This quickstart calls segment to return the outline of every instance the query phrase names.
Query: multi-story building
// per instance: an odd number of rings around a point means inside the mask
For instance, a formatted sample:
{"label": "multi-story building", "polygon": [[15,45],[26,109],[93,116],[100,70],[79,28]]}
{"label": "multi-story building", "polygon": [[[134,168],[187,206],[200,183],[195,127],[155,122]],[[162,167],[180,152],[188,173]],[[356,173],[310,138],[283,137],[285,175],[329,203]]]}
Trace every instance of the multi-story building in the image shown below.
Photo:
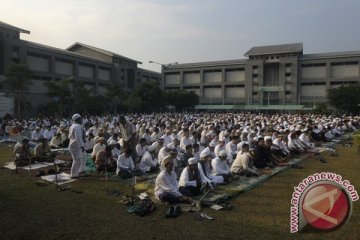
{"label": "multi-story building", "polygon": [[200,96],[201,105],[197,106],[198,109],[267,109],[290,110],[302,109],[304,104],[309,103],[326,102],[327,89],[335,88],[344,85],[360,83],[360,51],[338,52],[315,54],[303,54],[303,43],[298,43],[289,44],[253,47],[245,53],[246,59],[165,65],[162,69],[162,88],[166,91],[177,89],[183,89],[187,91],[193,91]]}
{"label": "multi-story building", "polygon": [[0,79],[4,78],[4,74],[8,66],[12,63],[16,63],[27,64],[32,73],[31,78],[32,83],[26,96],[34,109],[45,102],[51,100],[46,95],[48,90],[44,83],[51,81],[56,81],[67,77],[71,77],[76,80],[85,82],[85,87],[93,90],[93,94],[104,94],[106,91],[106,86],[114,84],[120,85],[127,89],[132,90],[139,84],[144,81],[153,80],[160,82],[161,74],[153,71],[143,69],[138,67],[139,61],[111,52],[81,43],[75,43],[66,49],[60,49],[20,39],[20,33],[30,34],[30,31],[19,28],[0,21]]}

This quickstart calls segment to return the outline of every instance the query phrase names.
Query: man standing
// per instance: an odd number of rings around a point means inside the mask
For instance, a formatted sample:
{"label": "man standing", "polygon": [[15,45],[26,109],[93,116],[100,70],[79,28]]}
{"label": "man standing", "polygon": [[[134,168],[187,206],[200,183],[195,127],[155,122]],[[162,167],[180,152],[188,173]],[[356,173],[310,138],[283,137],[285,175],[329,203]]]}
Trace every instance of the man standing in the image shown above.
{"label": "man standing", "polygon": [[81,124],[82,124],[82,119],[79,113],[72,116],[73,123],[69,130],[69,137],[70,141],[69,146],[70,151],[73,161],[71,171],[71,178],[78,178],[79,176],[80,169],[83,156],[83,152],[85,151],[83,137],[83,132]]}

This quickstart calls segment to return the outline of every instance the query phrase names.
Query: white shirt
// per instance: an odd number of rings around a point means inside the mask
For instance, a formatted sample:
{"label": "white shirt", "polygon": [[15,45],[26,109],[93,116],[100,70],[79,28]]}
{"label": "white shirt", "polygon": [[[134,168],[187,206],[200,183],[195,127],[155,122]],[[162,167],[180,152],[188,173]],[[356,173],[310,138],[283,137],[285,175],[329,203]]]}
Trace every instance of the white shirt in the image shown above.
{"label": "white shirt", "polygon": [[226,152],[228,156],[233,156],[231,155],[237,154],[237,144],[233,144],[233,142],[231,141],[227,143],[225,148],[226,150]]}
{"label": "white shirt", "polygon": [[[189,181],[189,167],[185,167],[182,172],[179,181],[179,186],[184,186],[182,187],[188,186],[192,186],[196,187],[197,185],[196,180]],[[201,172],[199,168],[199,175],[201,183],[206,183],[210,181],[211,182],[211,180],[209,180],[204,174],[202,170]]]}
{"label": "white shirt", "polygon": [[310,136],[308,136],[304,133],[303,133],[299,136],[299,140],[301,140],[306,146],[311,147],[311,143],[309,137]]}
{"label": "white shirt", "polygon": [[140,170],[144,172],[149,172],[151,167],[155,167],[157,165],[157,161],[159,161],[155,158],[153,158],[149,151],[146,151],[143,155],[141,159],[140,166]]}
{"label": "white shirt", "polygon": [[288,155],[290,152],[288,148],[284,142],[284,141],[281,140],[281,142],[277,137],[273,142],[273,144],[279,146],[281,150],[287,153]]}
{"label": "white shirt", "polygon": [[36,141],[43,137],[42,133],[41,132],[41,131],[38,132],[35,130],[32,132],[31,139]]}
{"label": "white shirt", "polygon": [[147,147],[145,146],[140,145],[142,144],[137,144],[136,148],[136,152],[139,157],[141,156],[147,151]]}
{"label": "white shirt", "polygon": [[43,133],[43,137],[49,140],[51,140],[53,137],[54,136],[53,131],[49,130],[45,130],[44,135]]}
{"label": "white shirt", "polygon": [[176,179],[176,175],[174,171],[173,170],[170,174],[165,170],[164,170],[160,172],[156,179],[155,184],[155,188],[154,193],[157,199],[159,199],[159,195],[165,192],[171,193],[172,194],[178,197],[180,197],[183,195],[179,192],[178,187],[179,189],[178,183]]}
{"label": "white shirt", "polygon": [[115,147],[112,149],[112,155],[114,158],[118,158],[118,157],[121,153],[120,149],[119,149]]}
{"label": "white shirt", "polygon": [[188,145],[192,145],[192,143],[189,137],[182,137],[180,143],[181,150],[182,148],[185,152],[186,150],[186,146]]}
{"label": "white shirt", "polygon": [[211,163],[213,170],[213,174],[216,175],[225,174],[229,174],[230,172],[230,167],[228,165],[226,159],[225,161],[219,160],[221,159],[217,157],[213,159],[212,159]]}
{"label": "white shirt", "polygon": [[56,148],[58,148],[60,144],[62,144],[63,141],[62,141],[61,137],[56,137],[56,136],[52,138],[50,144],[48,145]]}
{"label": "white shirt", "polygon": [[85,141],[85,144],[84,145],[86,150],[89,150],[93,148],[96,143],[97,142],[93,139],[95,138],[91,138],[89,141],[88,137]]}
{"label": "white shirt", "polygon": [[161,163],[166,157],[170,155],[170,152],[166,151],[166,146],[165,146],[161,148],[158,154],[158,163],[161,164]]}
{"label": "white shirt", "polygon": [[105,150],[106,146],[107,145],[103,144],[98,143],[94,145],[92,153],[92,157],[96,157],[99,152]]}
{"label": "white shirt", "polygon": [[166,134],[161,137],[164,139],[164,146],[165,146],[173,141],[172,137],[170,136],[172,135],[168,135]]}
{"label": "white shirt", "polygon": [[159,136],[160,134],[155,133],[157,132],[153,132],[150,137],[151,142],[155,142],[161,137]]}
{"label": "white shirt", "polygon": [[117,172],[116,170],[117,174],[121,169],[132,170],[135,168],[131,155],[127,158],[125,157],[125,153],[124,153],[120,155],[117,160]]}
{"label": "white shirt", "polygon": [[222,150],[226,150],[225,144],[222,148],[219,143],[218,145],[216,145],[214,149],[214,154],[215,152],[216,157],[218,157],[220,151]]}
{"label": "white shirt", "polygon": [[82,127],[80,124],[76,123],[73,123],[69,130],[69,137],[70,141],[69,143],[69,147],[75,147],[79,148],[84,147],[83,134]]}

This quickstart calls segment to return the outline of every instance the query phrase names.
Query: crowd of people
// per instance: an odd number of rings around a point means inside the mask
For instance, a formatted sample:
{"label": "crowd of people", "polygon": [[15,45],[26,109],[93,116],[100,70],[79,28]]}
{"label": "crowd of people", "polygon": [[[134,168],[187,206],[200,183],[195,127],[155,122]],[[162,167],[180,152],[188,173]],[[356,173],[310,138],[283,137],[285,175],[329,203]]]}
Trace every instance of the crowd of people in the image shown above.
{"label": "crowd of people", "polygon": [[[53,161],[55,157],[53,149],[69,148],[73,161],[70,174],[72,178],[78,178],[84,175],[87,158],[89,154],[96,165],[97,172],[114,172],[122,178],[130,178],[135,175],[147,173],[157,173],[154,194],[159,200],[170,203],[191,202],[193,196],[199,195],[206,189],[212,189],[221,184],[226,184],[241,176],[252,177],[264,174],[264,169],[287,165],[290,158],[296,155],[307,153],[316,153],[315,147],[322,142],[327,142],[347,132],[355,132],[359,127],[360,116],[335,116],[287,114],[219,113],[196,113],[192,114],[168,113],[138,114],[98,116],[87,116],[83,117],[78,114],[73,115],[71,119],[57,119],[51,118],[1,121],[0,136],[24,136],[23,140],[15,145],[15,164],[22,166],[34,161]],[[36,148],[31,152],[30,143]]]}

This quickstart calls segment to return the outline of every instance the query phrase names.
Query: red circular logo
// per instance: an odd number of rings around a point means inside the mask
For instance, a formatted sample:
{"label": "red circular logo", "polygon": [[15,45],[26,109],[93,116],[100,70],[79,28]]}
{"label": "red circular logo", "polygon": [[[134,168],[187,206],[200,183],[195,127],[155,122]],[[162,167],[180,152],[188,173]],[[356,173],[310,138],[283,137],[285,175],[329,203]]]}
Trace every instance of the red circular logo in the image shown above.
{"label": "red circular logo", "polygon": [[344,190],[332,184],[328,183],[323,183],[312,187],[306,194],[303,199],[302,204],[303,215],[306,221],[313,227],[317,229],[326,230],[330,230],[342,226],[350,215],[351,207],[350,202],[348,196],[344,191]]}

